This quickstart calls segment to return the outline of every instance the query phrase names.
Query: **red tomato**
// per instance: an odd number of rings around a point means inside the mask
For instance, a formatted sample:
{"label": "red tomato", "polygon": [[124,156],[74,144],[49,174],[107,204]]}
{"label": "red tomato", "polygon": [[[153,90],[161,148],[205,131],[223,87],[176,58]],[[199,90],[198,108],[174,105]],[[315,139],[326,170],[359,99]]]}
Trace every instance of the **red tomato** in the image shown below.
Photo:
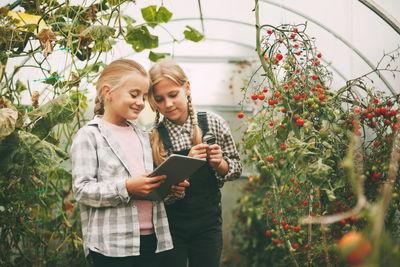
{"label": "red tomato", "polygon": [[367,240],[365,240],[361,234],[357,232],[352,231],[344,235],[339,242],[339,248],[348,264],[356,265],[360,264],[370,255],[372,251],[372,247],[371,243]]}
{"label": "red tomato", "polygon": [[299,119],[298,118],[296,122],[298,126],[300,126],[304,125],[304,120],[300,118]]}

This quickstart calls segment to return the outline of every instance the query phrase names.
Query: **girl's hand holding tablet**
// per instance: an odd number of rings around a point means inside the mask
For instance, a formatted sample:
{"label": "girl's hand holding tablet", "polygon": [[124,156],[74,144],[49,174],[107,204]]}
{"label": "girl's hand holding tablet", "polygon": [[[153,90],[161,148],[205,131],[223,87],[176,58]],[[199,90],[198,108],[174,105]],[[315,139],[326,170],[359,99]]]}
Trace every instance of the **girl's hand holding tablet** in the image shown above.
{"label": "girl's hand holding tablet", "polygon": [[148,174],[142,174],[131,178],[126,181],[126,185],[127,191],[131,194],[136,195],[141,197],[145,197],[158,187],[159,187],[161,183],[163,183],[166,178],[166,176],[165,175],[150,177],[148,177]]}
{"label": "girl's hand holding tablet", "polygon": [[183,197],[185,193],[185,188],[190,186],[190,182],[189,184],[188,180],[186,180],[176,185],[171,186],[171,190],[174,195],[179,198]]}

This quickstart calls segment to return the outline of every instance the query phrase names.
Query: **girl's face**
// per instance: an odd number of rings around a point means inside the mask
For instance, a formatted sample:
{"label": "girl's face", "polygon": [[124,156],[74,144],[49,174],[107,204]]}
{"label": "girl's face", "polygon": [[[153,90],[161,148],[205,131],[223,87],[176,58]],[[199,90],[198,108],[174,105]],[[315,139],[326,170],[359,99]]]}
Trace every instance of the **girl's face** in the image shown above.
{"label": "girl's face", "polygon": [[168,78],[164,78],[154,86],[154,98],[158,111],[164,116],[175,123],[181,125],[185,122],[188,116],[188,110],[187,97],[190,93],[189,84],[184,86],[180,86]]}
{"label": "girl's face", "polygon": [[147,97],[149,85],[149,81],[145,77],[138,73],[132,73],[121,87],[111,91],[108,86],[103,86],[103,93],[106,99],[104,117],[102,117],[110,122],[121,126],[126,125],[126,120],[133,120],[137,119],[140,112],[144,109],[145,105],[145,98]]}

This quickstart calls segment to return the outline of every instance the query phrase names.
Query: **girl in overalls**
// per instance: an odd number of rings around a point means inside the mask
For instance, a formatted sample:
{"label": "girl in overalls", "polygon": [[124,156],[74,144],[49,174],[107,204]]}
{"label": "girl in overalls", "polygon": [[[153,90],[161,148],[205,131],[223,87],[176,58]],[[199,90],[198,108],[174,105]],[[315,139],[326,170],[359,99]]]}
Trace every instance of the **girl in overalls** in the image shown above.
{"label": "girl in overalls", "polygon": [[[221,194],[220,189],[225,181],[232,180],[239,178],[242,170],[242,166],[229,127],[223,119],[214,113],[204,112],[195,113],[192,106],[189,82],[184,72],[174,61],[167,59],[161,59],[149,70],[152,86],[149,91],[149,103],[156,112],[155,126],[151,136],[151,140],[154,162],[158,165],[171,153],[180,154],[198,158],[207,159],[207,163],[193,175],[189,178],[190,185],[181,197],[170,196],[165,201],[169,223],[175,249],[157,255],[160,266],[186,267],[188,261],[190,267],[212,267],[219,266],[222,244]],[[204,143],[205,134],[209,137],[214,137],[215,143]],[[159,123],[160,113],[165,117]]]}
{"label": "girl in overalls", "polygon": [[104,69],[97,82],[97,93],[95,111],[96,116],[83,127],[78,132],[74,138],[70,153],[72,162],[72,184],[75,197],[80,207],[84,250],[86,256],[90,255],[96,267],[101,266],[116,266],[121,267],[144,266],[149,267],[156,266],[156,253],[171,249],[173,246],[163,201],[137,200],[146,196],[163,182],[164,176],[150,177],[146,175],[154,168],[148,135],[134,122],[144,107],[144,101],[147,95],[150,82],[148,75],[142,66],[134,61],[125,59],[112,62]]}

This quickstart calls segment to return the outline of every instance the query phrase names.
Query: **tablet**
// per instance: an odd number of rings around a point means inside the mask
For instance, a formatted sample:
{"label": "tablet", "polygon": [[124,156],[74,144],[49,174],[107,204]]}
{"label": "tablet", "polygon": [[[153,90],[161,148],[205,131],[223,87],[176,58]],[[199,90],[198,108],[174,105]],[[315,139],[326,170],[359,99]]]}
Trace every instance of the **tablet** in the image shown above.
{"label": "tablet", "polygon": [[165,196],[171,192],[171,186],[179,183],[190,177],[190,176],[206,163],[206,159],[202,159],[176,154],[171,154],[168,158],[157,167],[149,176],[151,177],[161,175],[165,175],[167,176],[164,183],[163,183],[156,189],[148,195],[148,199],[153,200],[163,200]]}

